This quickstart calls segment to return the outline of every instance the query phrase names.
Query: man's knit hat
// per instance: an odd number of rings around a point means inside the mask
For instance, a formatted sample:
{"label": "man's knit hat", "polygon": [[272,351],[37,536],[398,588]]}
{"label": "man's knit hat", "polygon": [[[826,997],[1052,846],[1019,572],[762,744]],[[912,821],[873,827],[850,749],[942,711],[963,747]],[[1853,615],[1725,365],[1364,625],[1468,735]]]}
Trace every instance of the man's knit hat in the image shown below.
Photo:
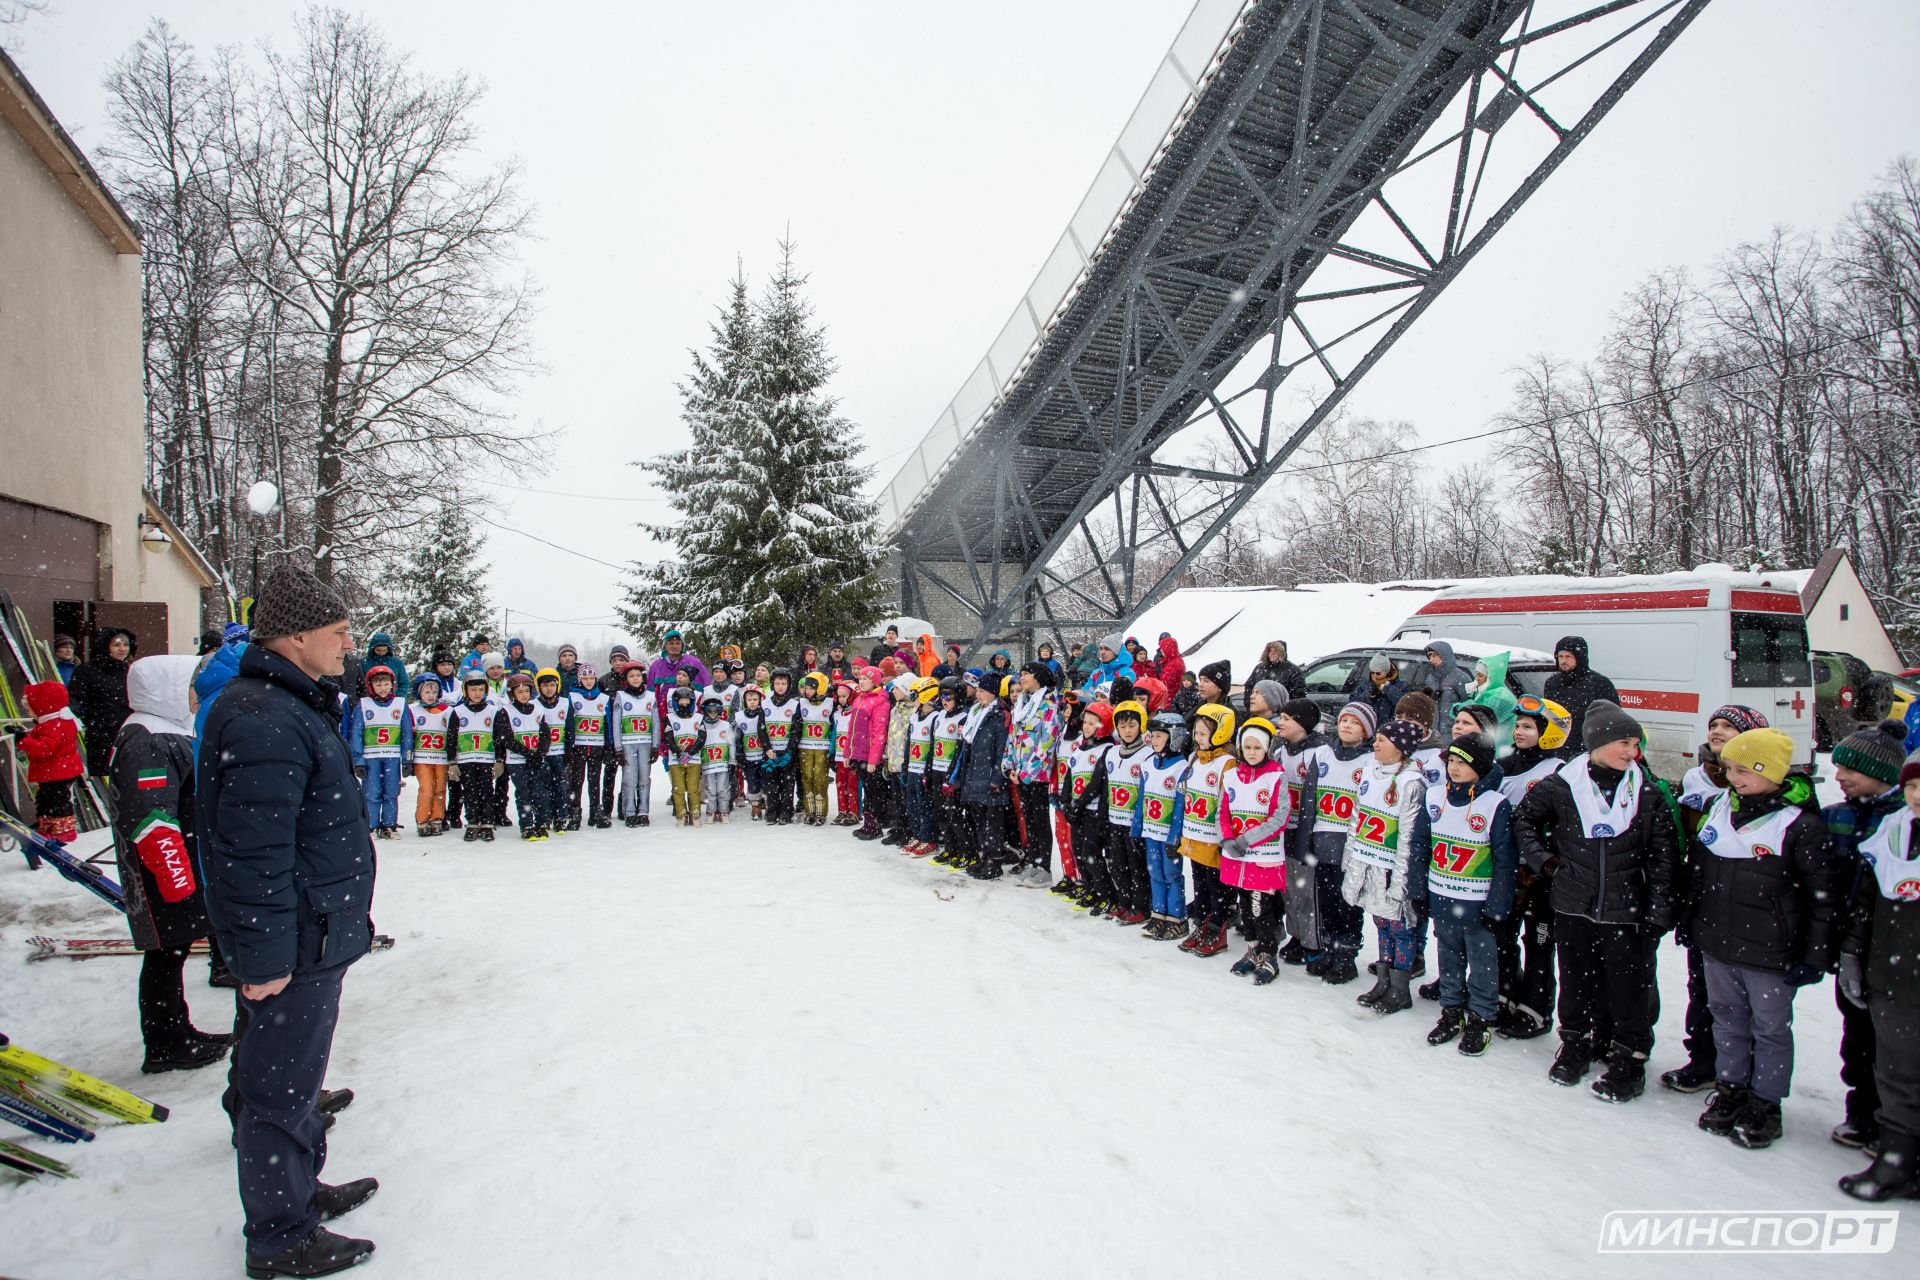
{"label": "man's knit hat", "polygon": [[1898,721],[1886,720],[1871,728],[1864,728],[1849,735],[1836,745],[1833,752],[1833,763],[1850,769],[1888,785],[1898,785],[1906,757],[1904,749],[1905,727]]}
{"label": "man's knit hat", "polygon": [[309,632],[344,620],[350,615],[345,602],[334,589],[309,572],[292,565],[284,564],[275,569],[262,589],[252,614],[253,641],[258,642]]}

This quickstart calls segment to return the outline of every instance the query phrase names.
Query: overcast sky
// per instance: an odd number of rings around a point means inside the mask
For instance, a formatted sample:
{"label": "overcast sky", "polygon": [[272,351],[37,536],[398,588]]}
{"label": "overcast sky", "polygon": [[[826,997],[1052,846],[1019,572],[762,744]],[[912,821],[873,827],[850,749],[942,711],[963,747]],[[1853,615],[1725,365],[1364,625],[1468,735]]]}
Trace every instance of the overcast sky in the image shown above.
{"label": "overcast sky", "polygon": [[[789,226],[841,369],[835,386],[883,485],[978,361],[1058,236],[1189,10],[1177,0],[981,0],[966,6],[740,0],[724,6],[392,0],[367,11],[430,72],[472,71],[491,86],[481,116],[483,147],[521,159],[540,234],[524,256],[544,295],[534,335],[547,372],[528,382],[516,410],[522,422],[561,433],[548,473],[499,490],[508,522],[593,557],[620,565],[648,549],[633,520],[666,512],[628,463],[680,440],[675,389],[740,257],[757,283]],[[1677,264],[1704,270],[1727,248],[1782,223],[1826,230],[1899,153],[1920,151],[1920,4],[1913,0],[1717,0],[1350,398],[1355,412],[1412,420],[1429,440],[1471,434],[1509,403],[1513,368],[1535,352],[1589,355],[1625,291],[1648,272]],[[287,39],[295,6],[248,0],[53,0],[50,11],[0,35],[81,146],[98,153],[105,119],[101,75],[158,13],[199,48]],[[516,630],[603,645],[621,573],[508,532],[491,538],[494,598]]]}

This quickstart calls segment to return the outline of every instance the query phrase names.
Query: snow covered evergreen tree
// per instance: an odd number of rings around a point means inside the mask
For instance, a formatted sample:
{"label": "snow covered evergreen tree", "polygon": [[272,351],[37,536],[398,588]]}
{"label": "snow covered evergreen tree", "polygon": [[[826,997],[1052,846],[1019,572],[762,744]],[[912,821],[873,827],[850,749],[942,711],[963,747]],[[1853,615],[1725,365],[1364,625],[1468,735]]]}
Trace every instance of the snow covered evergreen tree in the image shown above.
{"label": "snow covered evergreen tree", "polygon": [[757,659],[792,661],[802,645],[846,638],[874,622],[882,608],[881,550],[874,503],[861,492],[868,471],[856,464],[852,430],[824,389],[835,370],[823,330],[813,319],[789,243],[783,243],[780,265],[758,304],[750,306],[745,281],[738,275],[707,354],[696,354],[693,376],[681,386],[688,447],[639,464],[659,478],[676,513],[673,521],[640,526],[674,550],[664,562],[636,566],[636,580],[619,612],[630,628],[656,641],[668,625],[680,625],[690,646],[709,657],[724,643],[737,643]]}
{"label": "snow covered evergreen tree", "polygon": [[393,585],[387,605],[381,612],[395,649],[412,671],[431,670],[431,654],[437,649],[448,649],[458,656],[465,652],[473,634],[485,630],[492,612],[483,583],[489,566],[479,562],[485,541],[466,516],[457,494],[441,497]]}

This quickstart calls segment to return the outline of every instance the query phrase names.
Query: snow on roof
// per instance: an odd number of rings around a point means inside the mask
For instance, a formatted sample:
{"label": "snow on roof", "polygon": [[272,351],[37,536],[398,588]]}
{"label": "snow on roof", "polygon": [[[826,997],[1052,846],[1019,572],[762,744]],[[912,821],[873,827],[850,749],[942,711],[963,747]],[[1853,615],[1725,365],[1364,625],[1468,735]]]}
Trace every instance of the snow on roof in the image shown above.
{"label": "snow on roof", "polygon": [[1384,644],[1398,626],[1453,583],[1448,581],[1402,581],[1379,584],[1342,583],[1304,584],[1297,587],[1193,588],[1179,589],[1138,617],[1126,630],[1152,650],[1161,631],[1170,632],[1180,644],[1190,669],[1221,659],[1231,661],[1235,681],[1242,680],[1260,658],[1268,641],[1285,640],[1291,660],[1303,665],[1320,656],[1354,647]]}

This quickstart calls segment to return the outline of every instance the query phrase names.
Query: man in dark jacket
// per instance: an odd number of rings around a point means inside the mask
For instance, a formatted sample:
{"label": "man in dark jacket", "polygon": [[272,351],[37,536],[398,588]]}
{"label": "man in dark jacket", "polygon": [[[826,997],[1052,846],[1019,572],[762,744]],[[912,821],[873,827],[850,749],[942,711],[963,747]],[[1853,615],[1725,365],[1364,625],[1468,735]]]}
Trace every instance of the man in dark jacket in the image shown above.
{"label": "man in dark jacket", "polygon": [[881,661],[896,654],[899,649],[903,647],[898,626],[890,625],[886,630],[880,642],[873,646],[870,651],[870,664],[877,667]]}
{"label": "man in dark jacket", "polygon": [[1007,741],[1006,720],[998,705],[999,683],[1005,678],[971,670],[966,677],[967,690],[972,696],[975,707],[951,775],[952,799],[961,806],[965,821],[970,824],[972,855],[965,868],[976,879],[995,879],[1003,875],[1004,843],[1001,833],[1009,798],[1008,779],[1001,765]]}
{"label": "man in dark jacket", "polygon": [[[1589,645],[1583,636],[1570,635],[1560,639],[1555,646],[1555,659],[1558,670],[1547,678],[1543,688],[1544,698],[1567,708],[1573,721],[1568,737],[1573,741],[1584,741],[1583,726],[1586,709],[1593,701],[1602,700],[1618,705],[1621,699],[1610,678],[1592,670],[1589,665]],[[1450,715],[1451,709],[1443,707],[1442,711]]]}
{"label": "man in dark jacket", "polygon": [[1515,816],[1515,834],[1523,860],[1536,875],[1551,875],[1550,895],[1560,987],[1557,1013],[1562,1044],[1548,1076],[1569,1088],[1584,1077],[1594,1057],[1606,1056],[1609,1066],[1592,1090],[1605,1101],[1625,1102],[1642,1093],[1656,1014],[1654,956],[1658,938],[1675,923],[1675,889],[1679,855],[1677,826],[1653,780],[1638,762],[1642,727],[1615,704],[1598,701],[1590,706],[1585,728],[1586,753],[1531,788]]}
{"label": "man in dark jacket", "polygon": [[1281,685],[1288,699],[1305,697],[1306,692],[1304,670],[1290,661],[1288,647],[1285,641],[1276,639],[1268,642],[1264,648],[1260,659],[1253,667],[1247,679],[1247,688],[1252,689],[1263,681],[1271,680]]}
{"label": "man in dark jacket", "polygon": [[230,1090],[250,1276],[324,1275],[359,1262],[374,1249],[371,1242],[338,1236],[319,1224],[362,1204],[378,1186],[371,1178],[331,1187],[317,1181],[325,1156],[325,1119],[315,1107],[330,1052],[344,971],[370,948],[375,853],[351,757],[336,728],[339,708],[322,681],[339,678],[353,646],[344,603],[332,589],[301,569],[282,565],[267,583],[254,612],[254,639],[208,720],[197,758],[198,858],[215,942],[239,984]]}
{"label": "man in dark jacket", "polygon": [[1387,654],[1375,654],[1365,663],[1357,664],[1354,675],[1350,680],[1348,692],[1352,700],[1364,702],[1374,710],[1378,724],[1384,725],[1394,718],[1399,701],[1410,689],[1400,678],[1397,665]]}

